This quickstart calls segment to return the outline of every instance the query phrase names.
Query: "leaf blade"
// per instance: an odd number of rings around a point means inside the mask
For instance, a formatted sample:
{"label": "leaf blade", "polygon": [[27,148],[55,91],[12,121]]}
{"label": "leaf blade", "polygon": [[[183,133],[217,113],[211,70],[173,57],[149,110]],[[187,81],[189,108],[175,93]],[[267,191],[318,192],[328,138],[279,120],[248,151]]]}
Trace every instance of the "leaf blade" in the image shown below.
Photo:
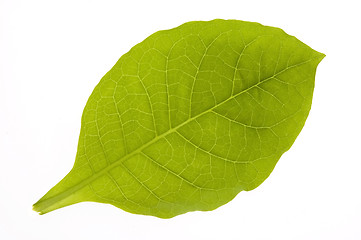
{"label": "leaf blade", "polygon": [[130,50],[117,63],[102,79],[90,97],[84,111],[76,161],[72,170],[65,178],[34,205],[34,210],[44,213],[81,201],[92,201],[110,203],[130,212],[168,218],[189,211],[214,209],[233,199],[239,191],[254,189],[266,179],[283,153],[289,149],[302,128],[311,105],[316,66],[324,56],[279,29],[263,26],[259,24],[239,21],[214,20],[209,22],[191,22],[170,30],[157,32]]}

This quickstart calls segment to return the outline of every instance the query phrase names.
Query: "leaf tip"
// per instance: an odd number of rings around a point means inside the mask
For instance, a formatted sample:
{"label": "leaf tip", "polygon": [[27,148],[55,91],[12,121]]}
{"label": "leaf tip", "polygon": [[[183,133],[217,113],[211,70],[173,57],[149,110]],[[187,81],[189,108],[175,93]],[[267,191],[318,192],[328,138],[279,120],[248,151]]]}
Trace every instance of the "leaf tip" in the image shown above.
{"label": "leaf tip", "polygon": [[320,61],[323,60],[324,57],[325,59],[326,55],[326,54],[319,52],[320,56],[319,59],[320,57]]}
{"label": "leaf tip", "polygon": [[318,66],[318,65],[326,56],[326,54],[319,52],[315,50],[314,50],[315,52],[314,59],[316,63],[316,66]]}

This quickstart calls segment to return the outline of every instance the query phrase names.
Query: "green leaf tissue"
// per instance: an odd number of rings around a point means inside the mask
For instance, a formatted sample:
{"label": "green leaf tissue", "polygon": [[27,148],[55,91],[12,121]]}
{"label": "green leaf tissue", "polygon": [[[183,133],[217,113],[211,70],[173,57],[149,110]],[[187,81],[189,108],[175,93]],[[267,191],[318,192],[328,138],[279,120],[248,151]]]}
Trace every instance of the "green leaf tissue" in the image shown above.
{"label": "green leaf tissue", "polygon": [[124,54],[93,90],[83,111],[80,134],[75,163],[71,171],[33,206],[34,210],[42,214],[79,202],[90,201],[110,204],[131,213],[155,216],[161,218],[170,218],[191,211],[207,211],[215,209],[229,202],[241,191],[248,191],[256,188],[269,176],[282,154],[290,148],[304,125],[311,107],[315,78],[316,68],[325,55],[314,50],[294,37],[287,34],[281,29],[250,22],[217,19],[212,21],[199,21],[189,22],[173,29],[156,32]]}

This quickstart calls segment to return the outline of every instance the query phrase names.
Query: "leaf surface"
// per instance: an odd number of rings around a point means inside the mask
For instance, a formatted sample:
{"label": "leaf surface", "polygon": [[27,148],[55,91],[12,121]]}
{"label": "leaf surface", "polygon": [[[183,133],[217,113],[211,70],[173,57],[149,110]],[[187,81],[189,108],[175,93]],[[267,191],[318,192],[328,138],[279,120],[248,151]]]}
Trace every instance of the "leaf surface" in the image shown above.
{"label": "leaf surface", "polygon": [[190,211],[206,211],[214,209],[230,201],[242,190],[248,191],[257,187],[268,177],[282,154],[290,148],[303,127],[311,106],[316,68],[324,56],[278,28],[264,26],[260,24],[235,20],[215,20],[207,22],[188,22],[174,29],[156,32],[122,56],[112,69],[103,77],[90,96],[83,113],[81,130],[75,164],[71,172],[34,205],[34,209],[42,214],[77,202],[90,201],[108,203],[132,213],[168,218]]}

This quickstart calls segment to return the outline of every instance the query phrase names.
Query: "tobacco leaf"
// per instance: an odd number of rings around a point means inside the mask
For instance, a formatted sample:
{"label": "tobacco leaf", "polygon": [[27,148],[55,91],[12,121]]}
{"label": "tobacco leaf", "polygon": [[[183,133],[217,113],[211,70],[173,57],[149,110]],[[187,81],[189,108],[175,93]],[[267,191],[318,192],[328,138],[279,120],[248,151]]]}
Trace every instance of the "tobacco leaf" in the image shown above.
{"label": "tobacco leaf", "polygon": [[34,205],[34,210],[43,214],[65,206],[84,201],[108,203],[132,213],[168,218],[190,211],[206,211],[214,209],[230,201],[242,190],[249,191],[260,185],[269,175],[282,154],[289,149],[302,129],[311,107],[316,67],[325,55],[312,49],[294,37],[287,34],[280,29],[250,22],[217,19],[209,22],[189,22],[173,29],[156,32],[124,54],[110,71],[103,77],[90,96],[83,113],[81,130],[75,164],[71,172]]}

